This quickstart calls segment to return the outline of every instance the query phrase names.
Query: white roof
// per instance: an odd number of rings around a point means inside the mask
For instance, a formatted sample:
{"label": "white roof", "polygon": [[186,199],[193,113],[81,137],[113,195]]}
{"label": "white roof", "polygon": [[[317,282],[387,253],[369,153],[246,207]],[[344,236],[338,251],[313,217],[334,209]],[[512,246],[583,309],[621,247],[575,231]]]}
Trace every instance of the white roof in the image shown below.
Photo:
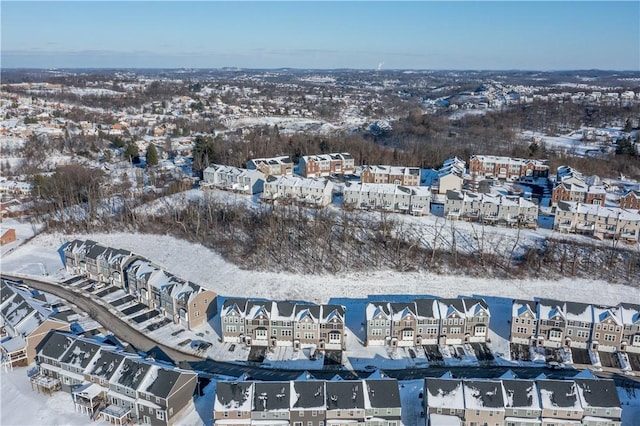
{"label": "white roof", "polygon": [[462,423],[460,418],[456,416],[451,415],[435,414],[429,414],[429,424],[432,426],[460,426]]}

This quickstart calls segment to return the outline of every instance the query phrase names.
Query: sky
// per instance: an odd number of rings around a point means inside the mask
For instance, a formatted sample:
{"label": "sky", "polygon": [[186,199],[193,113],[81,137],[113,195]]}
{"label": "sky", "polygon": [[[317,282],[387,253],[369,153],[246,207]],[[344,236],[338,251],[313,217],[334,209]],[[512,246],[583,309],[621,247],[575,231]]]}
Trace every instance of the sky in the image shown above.
{"label": "sky", "polygon": [[595,69],[640,71],[640,2],[552,1],[503,1],[495,2],[433,1],[387,2],[240,1],[232,2],[210,1],[184,2],[162,1],[56,2],[2,1],[0,6],[1,24],[1,66],[7,68],[210,68],[231,67],[250,68],[465,69],[505,70],[512,69],[541,70]]}

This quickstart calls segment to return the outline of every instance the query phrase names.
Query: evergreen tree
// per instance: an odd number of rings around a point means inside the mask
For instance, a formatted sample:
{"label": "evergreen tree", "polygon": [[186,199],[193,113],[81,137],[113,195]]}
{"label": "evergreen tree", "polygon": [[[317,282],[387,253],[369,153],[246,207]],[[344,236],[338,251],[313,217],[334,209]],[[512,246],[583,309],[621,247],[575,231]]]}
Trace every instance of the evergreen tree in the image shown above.
{"label": "evergreen tree", "polygon": [[147,149],[146,154],[146,159],[147,167],[151,167],[159,165],[158,164],[158,154],[155,145],[152,143],[150,143]]}
{"label": "evergreen tree", "polygon": [[127,158],[130,162],[134,163],[138,163],[139,161],[139,153],[137,145],[131,142],[127,144],[124,152],[125,158]]}

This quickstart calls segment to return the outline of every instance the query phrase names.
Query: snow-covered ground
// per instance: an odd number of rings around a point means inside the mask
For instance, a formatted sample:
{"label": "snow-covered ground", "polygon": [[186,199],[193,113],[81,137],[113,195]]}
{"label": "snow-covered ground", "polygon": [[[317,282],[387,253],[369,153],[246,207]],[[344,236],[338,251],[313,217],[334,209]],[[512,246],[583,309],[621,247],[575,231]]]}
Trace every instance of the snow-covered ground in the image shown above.
{"label": "snow-covered ground", "polygon": [[[363,311],[362,303],[371,295],[380,298],[407,295],[430,295],[448,297],[475,295],[485,297],[492,310],[491,345],[494,352],[502,352],[508,357],[508,322],[511,298],[532,299],[539,296],[584,302],[594,302],[594,295],[598,294],[597,303],[616,304],[621,301],[640,300],[640,289],[601,281],[579,279],[545,280],[502,280],[477,278],[460,275],[438,275],[427,273],[400,273],[391,270],[334,275],[300,275],[296,274],[246,271],[226,262],[216,253],[205,247],[167,236],[122,233],[108,234],[42,234],[2,256],[2,271],[39,276],[47,275],[51,278],[65,277],[60,248],[66,242],[76,238],[91,239],[110,246],[124,248],[153,260],[172,272],[209,288],[224,296],[252,297],[279,300],[305,300],[317,303],[340,303],[347,306],[348,343],[345,364],[355,368],[367,368],[373,364],[380,368],[422,367],[429,363],[422,353],[413,358],[401,349],[394,353],[387,352],[387,348],[366,348],[360,344],[363,337],[358,310]],[[86,424],[86,418],[74,412],[70,395],[59,392],[50,397],[31,392],[25,369],[18,369],[2,375],[2,407],[17,404],[38,408],[36,419],[31,412],[2,410],[1,424]],[[185,411],[178,424],[210,424],[215,384],[206,388],[206,394]],[[417,395],[422,386],[419,380],[401,384],[404,424],[423,424]],[[186,330],[173,335],[181,327],[171,324],[149,334],[170,344],[197,336],[212,342],[217,337],[216,324],[209,324],[194,335]],[[289,354],[284,347],[280,353],[268,354],[266,362],[278,367],[283,365],[280,360],[295,356],[295,368],[313,368],[319,361],[312,361],[305,350]],[[241,360],[247,351],[239,346],[231,353],[226,345],[214,345],[211,355],[218,358]],[[623,401],[625,419],[631,420],[640,413],[640,390]],[[457,361],[453,358],[445,359],[446,365],[475,364],[472,355]],[[620,389],[621,398],[627,391]],[[510,365],[506,358],[501,363]]]}

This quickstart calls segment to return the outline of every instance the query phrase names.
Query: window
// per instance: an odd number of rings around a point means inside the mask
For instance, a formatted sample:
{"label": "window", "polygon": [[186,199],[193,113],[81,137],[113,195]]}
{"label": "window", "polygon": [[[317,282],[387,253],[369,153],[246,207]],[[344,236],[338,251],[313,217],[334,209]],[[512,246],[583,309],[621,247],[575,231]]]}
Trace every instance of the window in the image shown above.
{"label": "window", "polygon": [[165,412],[161,410],[157,410],[156,412],[156,416],[158,420],[164,420],[165,416]]}
{"label": "window", "polygon": [[198,310],[194,312],[194,316],[197,317],[201,316],[200,315],[200,311]]}

